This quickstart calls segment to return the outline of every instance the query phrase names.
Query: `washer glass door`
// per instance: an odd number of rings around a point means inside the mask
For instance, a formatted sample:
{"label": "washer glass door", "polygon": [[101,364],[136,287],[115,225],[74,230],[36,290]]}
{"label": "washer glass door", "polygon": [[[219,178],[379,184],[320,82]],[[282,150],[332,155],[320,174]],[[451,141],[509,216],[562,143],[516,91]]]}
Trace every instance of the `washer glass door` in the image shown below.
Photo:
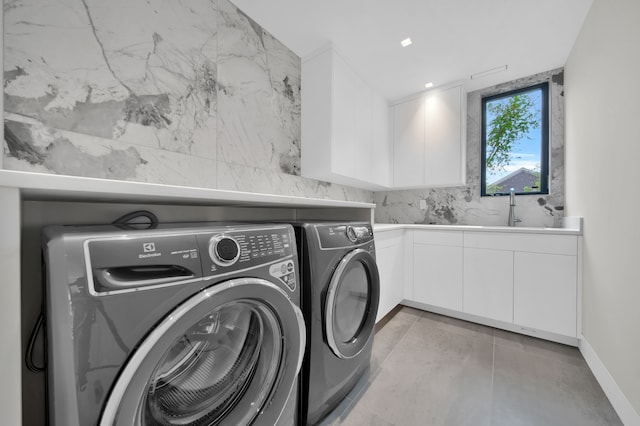
{"label": "washer glass door", "polygon": [[[213,310],[178,338],[167,350],[151,377],[143,404],[145,408],[143,423],[169,425],[218,423],[241,399],[256,373],[261,376],[262,388],[256,393],[255,402],[262,405],[274,383],[282,353],[282,337],[275,314],[252,300],[229,303]],[[247,413],[246,424],[250,419],[256,413]],[[262,353],[263,361],[259,366],[258,359]]]}
{"label": "washer glass door", "polygon": [[358,355],[366,345],[373,331],[380,296],[378,269],[373,257],[368,251],[357,249],[350,252],[341,260],[332,278],[328,289],[325,313],[325,327],[328,342],[335,355],[343,359],[352,358]]}
{"label": "washer glass door", "polygon": [[283,409],[295,380],[304,349],[304,324],[301,313],[282,290],[268,281],[256,279],[243,279],[215,285],[186,301],[159,324],[139,347],[122,372],[112,391],[101,420],[101,424],[176,425],[214,425],[221,424],[248,425],[259,417],[266,422],[275,422]]}

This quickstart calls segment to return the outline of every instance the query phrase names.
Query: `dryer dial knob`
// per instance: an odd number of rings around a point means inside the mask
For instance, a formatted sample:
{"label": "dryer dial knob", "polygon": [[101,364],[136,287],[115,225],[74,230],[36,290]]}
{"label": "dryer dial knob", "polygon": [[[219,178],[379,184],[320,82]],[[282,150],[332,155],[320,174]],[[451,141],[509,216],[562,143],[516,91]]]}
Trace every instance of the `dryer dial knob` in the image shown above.
{"label": "dryer dial knob", "polygon": [[363,226],[348,226],[346,230],[347,237],[351,242],[355,243],[370,235],[367,227]]}
{"label": "dryer dial knob", "polygon": [[235,263],[238,259],[240,255],[240,248],[238,242],[230,236],[223,235],[214,236],[210,241],[209,248],[209,253],[212,260],[220,266],[229,266]]}

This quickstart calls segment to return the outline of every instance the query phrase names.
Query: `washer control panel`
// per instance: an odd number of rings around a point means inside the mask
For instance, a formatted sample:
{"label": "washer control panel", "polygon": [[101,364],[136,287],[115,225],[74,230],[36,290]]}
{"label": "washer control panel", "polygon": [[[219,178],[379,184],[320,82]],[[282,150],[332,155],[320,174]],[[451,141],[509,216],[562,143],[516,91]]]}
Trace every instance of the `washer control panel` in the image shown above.
{"label": "washer control panel", "polygon": [[198,224],[187,224],[181,227],[140,231],[132,231],[126,235],[119,229],[114,231],[109,228],[91,228],[91,234],[83,240],[83,247],[92,293],[106,294],[196,281],[220,275],[263,267],[262,275],[267,273],[294,292],[296,287],[297,257],[293,228],[289,225],[236,225],[206,226]]}
{"label": "washer control panel", "polygon": [[282,258],[295,255],[295,238],[285,225],[281,228],[277,227],[245,229],[241,228],[236,229],[230,228],[218,233],[197,235],[198,242],[202,252],[209,254],[202,259],[203,274],[206,276],[241,269],[245,269],[264,264],[272,263]]}

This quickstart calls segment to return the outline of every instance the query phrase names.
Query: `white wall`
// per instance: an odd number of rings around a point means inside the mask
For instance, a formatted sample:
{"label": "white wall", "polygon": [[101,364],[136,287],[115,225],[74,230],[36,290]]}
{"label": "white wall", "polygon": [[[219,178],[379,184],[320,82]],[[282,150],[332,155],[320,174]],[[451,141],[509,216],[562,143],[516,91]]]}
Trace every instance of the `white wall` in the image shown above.
{"label": "white wall", "polygon": [[637,187],[640,182],[640,49],[640,0],[595,0],[565,67],[566,131],[566,194],[567,216],[584,216],[583,335],[635,411],[626,421],[640,424],[640,402],[640,285],[639,270],[640,224],[636,214],[640,211],[640,198]]}

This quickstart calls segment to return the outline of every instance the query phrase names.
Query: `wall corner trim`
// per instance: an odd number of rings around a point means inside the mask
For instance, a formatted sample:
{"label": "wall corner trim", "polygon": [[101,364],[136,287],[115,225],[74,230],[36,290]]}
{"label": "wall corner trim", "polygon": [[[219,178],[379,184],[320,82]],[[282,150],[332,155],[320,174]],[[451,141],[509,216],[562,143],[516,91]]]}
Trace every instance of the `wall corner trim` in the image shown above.
{"label": "wall corner trim", "polygon": [[605,366],[598,356],[595,350],[589,343],[584,336],[581,336],[579,343],[579,349],[588,365],[623,423],[626,426],[640,426],[640,416],[633,407]]}

